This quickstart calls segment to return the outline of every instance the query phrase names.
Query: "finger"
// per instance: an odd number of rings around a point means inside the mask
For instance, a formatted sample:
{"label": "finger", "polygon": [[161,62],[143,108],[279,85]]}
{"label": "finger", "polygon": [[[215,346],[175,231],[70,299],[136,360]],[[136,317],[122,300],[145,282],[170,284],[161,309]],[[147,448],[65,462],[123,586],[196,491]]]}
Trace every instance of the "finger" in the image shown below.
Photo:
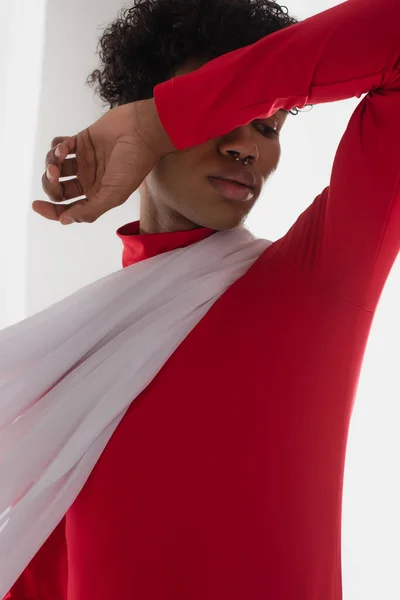
{"label": "finger", "polygon": [[132,141],[130,136],[125,136],[126,139],[121,138],[113,150],[104,175],[101,182],[101,188],[94,198],[90,198],[84,203],[72,208],[63,218],[67,216],[77,222],[85,222],[92,223],[109,210],[121,205],[136,191],[152,169],[156,162],[156,157],[149,149],[141,145],[135,148],[135,140]]}
{"label": "finger", "polygon": [[85,195],[85,194],[81,185],[78,178],[75,177],[74,179],[70,179],[66,181],[60,181],[60,183],[64,200],[71,200]]}
{"label": "finger", "polygon": [[82,187],[78,179],[75,177],[66,181],[60,181],[60,173],[58,168],[54,165],[49,165],[46,172],[42,177],[42,187],[47,196],[54,202],[59,202],[76,198],[85,195]]}
{"label": "finger", "polygon": [[61,166],[61,177],[65,177],[76,176],[77,174],[77,161],[75,157],[71,158],[66,158],[63,162]]}
{"label": "finger", "polygon": [[81,200],[71,203],[67,205],[61,205],[53,204],[49,202],[39,200],[32,203],[32,208],[36,213],[45,218],[50,220],[59,221],[61,216],[65,214],[69,210],[77,205],[87,202],[87,200]]}
{"label": "finger", "polygon": [[[62,163],[65,158],[69,153],[68,147],[64,144],[61,143],[51,148],[52,149],[46,154],[45,164],[46,168],[51,164],[53,164],[60,168]],[[56,150],[60,152],[60,155],[56,154]]]}
{"label": "finger", "polygon": [[51,165],[57,166],[60,171],[60,177],[68,177],[77,175],[77,162],[75,156],[67,157],[75,153],[75,138],[63,138],[54,138],[52,142],[53,144],[51,150],[47,153],[45,163],[46,169]]}
{"label": "finger", "polygon": [[42,187],[47,196],[54,202],[59,202],[65,199],[73,198],[82,194],[80,189],[75,193],[76,184],[67,186],[67,188],[73,188],[66,195],[62,186],[59,181],[59,177],[69,177],[77,174],[77,162],[75,157],[68,159],[66,157],[76,150],[76,136],[71,138],[65,137],[54,138],[52,141],[53,147],[46,156],[45,165],[46,163],[46,171],[42,178]]}
{"label": "finger", "polygon": [[68,147],[69,153],[75,153],[76,147],[76,142],[77,136],[60,136],[62,137],[57,137],[53,138],[52,143],[51,141],[50,147],[53,148],[58,145],[58,144],[63,143]]}
{"label": "finger", "polygon": [[48,152],[46,156],[45,162],[46,170],[49,165],[53,165],[57,166],[60,170],[62,177],[72,176],[77,174],[77,162],[75,157],[71,158],[67,158],[71,153],[67,144],[63,143],[60,143],[55,146]]}
{"label": "finger", "polygon": [[[46,168],[51,164],[54,164],[61,169],[61,166],[68,155],[74,154],[75,150],[72,150],[74,143],[72,138],[56,138],[52,141],[62,140],[61,141],[53,145],[50,151],[47,153],[45,162]],[[77,174],[72,172],[65,175],[66,176]]]}
{"label": "finger", "polygon": [[42,177],[42,187],[46,195],[54,202],[60,202],[64,200],[63,193],[63,189],[61,183],[59,182],[60,172],[59,168],[54,165],[49,165],[46,171]]}
{"label": "finger", "polygon": [[47,153],[45,161],[46,171],[42,177],[42,187],[47,196],[54,202],[59,202],[64,199],[63,188],[59,181],[63,162],[69,152],[69,148],[67,144],[63,143],[60,143],[55,146]]}

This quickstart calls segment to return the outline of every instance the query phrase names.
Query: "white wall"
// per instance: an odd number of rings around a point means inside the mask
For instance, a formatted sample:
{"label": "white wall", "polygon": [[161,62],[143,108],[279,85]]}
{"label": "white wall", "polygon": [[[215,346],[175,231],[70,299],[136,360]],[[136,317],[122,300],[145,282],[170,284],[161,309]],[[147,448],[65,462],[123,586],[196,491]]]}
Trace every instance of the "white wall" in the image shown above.
{"label": "white wall", "polygon": [[[94,97],[92,89],[85,85],[86,76],[97,66],[96,45],[101,32],[100,28],[116,18],[118,11],[124,4],[120,0],[52,0],[47,3],[46,20],[46,33],[43,63],[43,77],[41,85],[39,119],[35,145],[34,168],[36,176],[32,184],[29,200],[46,199],[41,188],[41,177],[44,170],[44,159],[54,137],[74,134],[91,124],[102,114],[102,102]],[[26,297],[28,314],[32,314],[90,282],[121,268],[121,255],[122,245],[115,232],[120,225],[139,218],[139,197],[137,192],[126,204],[105,215],[94,224],[83,224],[64,227],[58,223],[45,220],[30,210],[28,219],[27,286]]]}
{"label": "white wall", "polygon": [[0,2],[0,21],[2,28],[0,39],[0,78],[1,82],[0,107],[0,148],[1,192],[0,243],[0,328],[22,319],[26,314],[26,270],[28,201],[33,173],[34,134],[36,128],[42,64],[43,35],[46,4],[45,0],[16,0],[11,3]]}
{"label": "white wall", "polygon": [[[35,24],[35,38],[24,37],[25,48],[31,44],[27,60],[37,85],[37,96],[31,86],[27,91],[24,78],[30,74],[24,70],[23,77],[15,77],[15,85],[23,102],[22,111],[30,120],[14,117],[8,130],[9,139],[13,139],[12,154],[7,147],[7,174],[11,173],[3,200],[10,209],[8,218],[0,221],[0,254],[2,273],[14,273],[14,279],[8,278],[7,289],[1,290],[2,326],[14,322],[47,306],[86,284],[121,267],[122,246],[114,231],[121,225],[139,218],[139,199],[137,193],[123,206],[105,215],[94,224],[63,227],[57,223],[44,220],[30,210],[33,199],[44,199],[41,187],[44,158],[53,137],[74,134],[96,120],[101,113],[100,103],[84,83],[86,76],[97,64],[95,52],[99,31],[97,27],[114,19],[122,5],[119,0],[52,0],[47,3],[41,0],[19,0],[37,8],[31,18],[39,18],[41,9],[46,10],[45,39],[43,51],[42,78],[35,57],[41,56],[40,23]],[[400,444],[398,435],[400,383],[398,374],[400,327],[400,260],[398,260],[389,279],[376,315],[364,363],[349,439],[343,514],[343,570],[344,600],[400,599],[400,582],[397,575],[400,562],[399,470]],[[298,216],[327,184],[336,148],[352,112],[359,101],[355,100],[317,106],[310,112],[289,118],[282,137],[283,152],[280,167],[248,220],[249,227],[257,234],[273,240],[284,234]],[[287,4],[291,13],[302,19],[339,3],[334,1],[288,0]],[[39,106],[37,130],[30,146],[25,131],[35,123],[36,99]]]}

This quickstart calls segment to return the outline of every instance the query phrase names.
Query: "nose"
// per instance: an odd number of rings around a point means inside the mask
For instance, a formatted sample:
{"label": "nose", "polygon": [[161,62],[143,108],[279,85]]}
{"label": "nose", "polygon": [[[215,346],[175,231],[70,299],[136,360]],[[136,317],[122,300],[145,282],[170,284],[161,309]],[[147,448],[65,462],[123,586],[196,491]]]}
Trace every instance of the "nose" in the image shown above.
{"label": "nose", "polygon": [[259,151],[258,146],[253,136],[250,126],[242,126],[244,127],[239,127],[233,130],[221,138],[219,149],[220,153],[225,156],[229,156],[233,157],[238,156],[241,158],[250,157],[256,162],[259,158]]}

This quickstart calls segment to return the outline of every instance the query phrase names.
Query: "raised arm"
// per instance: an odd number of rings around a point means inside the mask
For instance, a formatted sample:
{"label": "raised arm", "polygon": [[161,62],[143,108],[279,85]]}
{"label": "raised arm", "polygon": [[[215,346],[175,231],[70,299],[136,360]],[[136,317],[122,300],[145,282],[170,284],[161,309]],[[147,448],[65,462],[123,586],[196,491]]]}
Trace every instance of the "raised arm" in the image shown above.
{"label": "raised arm", "polygon": [[171,79],[155,88],[155,101],[160,118],[175,147],[180,150],[222,135],[257,118],[267,118],[280,109],[302,108],[307,104],[325,103],[368,94],[358,106],[351,119],[338,148],[329,185],[299,218],[286,235],[275,243],[299,274],[312,278],[316,285],[330,286],[331,292],[346,301],[373,311],[400,247],[400,2],[396,0],[349,0],[302,22],[270,35],[254,44],[219,57],[192,73]]}

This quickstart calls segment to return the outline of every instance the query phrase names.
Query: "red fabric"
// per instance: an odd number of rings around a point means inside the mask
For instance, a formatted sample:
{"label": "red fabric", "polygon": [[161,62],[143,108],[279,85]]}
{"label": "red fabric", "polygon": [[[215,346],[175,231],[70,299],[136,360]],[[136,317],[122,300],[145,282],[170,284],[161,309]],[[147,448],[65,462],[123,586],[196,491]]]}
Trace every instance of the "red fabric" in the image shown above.
{"label": "red fabric", "polygon": [[65,529],[66,519],[65,516],[56,528],[17,581],[10,592],[6,595],[4,600],[64,600],[67,596],[67,578],[68,574],[67,555],[67,551],[65,537]]}
{"label": "red fabric", "polygon": [[[154,379],[130,407],[67,516],[66,535],[68,550],[68,600],[102,600],[136,598],[142,600],[266,600],[341,600],[341,517],[343,474],[349,422],[368,335],[381,292],[400,249],[400,40],[399,36],[400,6],[399,0],[350,0],[245,48],[222,56],[194,73],[168,81],[155,89],[158,113],[178,150],[199,144],[282,108],[288,109],[367,94],[351,118],[335,157],[330,183],[303,212],[285,236],[273,243],[243,278],[231,286],[183,342]],[[201,240],[203,230],[139,236],[137,222],[118,231],[125,245],[123,264]],[[33,562],[21,577],[47,581],[58,576],[53,560]],[[24,596],[16,585],[10,600],[62,600],[63,594]],[[48,539],[56,556],[59,539]]]}
{"label": "red fabric", "polygon": [[122,264],[124,268],[132,264],[171,250],[185,247],[203,239],[215,231],[207,228],[200,228],[189,231],[153,234],[149,235],[138,235],[139,231],[139,221],[123,225],[117,232],[124,246],[123,253]]}

